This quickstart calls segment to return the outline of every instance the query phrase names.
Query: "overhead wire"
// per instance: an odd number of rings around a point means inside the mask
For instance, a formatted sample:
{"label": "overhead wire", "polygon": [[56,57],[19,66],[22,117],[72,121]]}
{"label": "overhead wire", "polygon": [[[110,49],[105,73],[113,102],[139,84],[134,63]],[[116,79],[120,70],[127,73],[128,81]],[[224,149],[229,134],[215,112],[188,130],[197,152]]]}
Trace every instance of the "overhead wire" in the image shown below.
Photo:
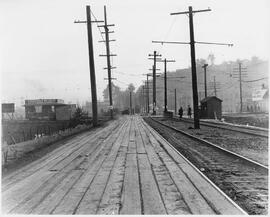
{"label": "overhead wire", "polygon": [[119,80],[114,80],[120,83],[124,84],[128,86],[129,84],[126,83]]}
{"label": "overhead wire", "polygon": [[[105,40],[102,33],[101,29],[102,28],[98,26],[98,23],[96,23],[97,27],[99,30],[102,40],[105,41]],[[93,12],[92,11],[91,9],[91,14],[92,14],[95,20],[96,22],[97,20],[97,19]],[[110,57],[111,59],[112,64],[110,65],[113,65],[113,56]],[[112,54],[111,50],[110,53],[111,54]]]}
{"label": "overhead wire", "polygon": [[[173,20],[172,20],[169,28],[166,34],[165,35],[164,40],[162,41],[166,41],[166,40],[170,34],[173,26],[174,26],[174,25],[176,21],[177,17],[176,15]],[[164,48],[162,43],[161,46],[161,51],[160,52],[162,53]]]}
{"label": "overhead wire", "polygon": [[259,79],[246,81],[242,80],[242,82],[248,83],[249,82],[254,82],[262,80],[268,79],[268,77],[263,77],[265,78],[261,78]]}

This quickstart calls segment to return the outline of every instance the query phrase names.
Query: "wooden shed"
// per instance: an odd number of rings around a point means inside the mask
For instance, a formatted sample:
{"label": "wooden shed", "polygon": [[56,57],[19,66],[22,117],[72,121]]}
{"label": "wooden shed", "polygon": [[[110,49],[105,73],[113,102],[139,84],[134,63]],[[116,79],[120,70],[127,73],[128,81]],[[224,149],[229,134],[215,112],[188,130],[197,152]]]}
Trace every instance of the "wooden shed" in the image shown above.
{"label": "wooden shed", "polygon": [[222,100],[218,98],[215,96],[210,96],[212,97],[207,97],[202,100],[201,101],[200,117],[202,118],[209,119],[221,119],[222,113]]}

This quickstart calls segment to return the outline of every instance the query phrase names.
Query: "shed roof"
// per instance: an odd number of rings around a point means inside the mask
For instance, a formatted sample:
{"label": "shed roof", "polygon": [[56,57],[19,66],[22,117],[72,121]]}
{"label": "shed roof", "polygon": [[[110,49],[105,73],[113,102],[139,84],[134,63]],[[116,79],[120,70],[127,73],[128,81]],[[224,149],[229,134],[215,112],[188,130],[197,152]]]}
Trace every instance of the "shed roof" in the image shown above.
{"label": "shed roof", "polygon": [[25,107],[38,106],[65,106],[69,104],[61,103],[35,103],[37,104],[33,104],[27,105],[28,104],[21,105]]}
{"label": "shed roof", "polygon": [[222,102],[223,101],[215,96],[210,96],[208,97],[207,97],[201,100],[201,104],[202,103],[209,101],[213,99],[218,100]]}

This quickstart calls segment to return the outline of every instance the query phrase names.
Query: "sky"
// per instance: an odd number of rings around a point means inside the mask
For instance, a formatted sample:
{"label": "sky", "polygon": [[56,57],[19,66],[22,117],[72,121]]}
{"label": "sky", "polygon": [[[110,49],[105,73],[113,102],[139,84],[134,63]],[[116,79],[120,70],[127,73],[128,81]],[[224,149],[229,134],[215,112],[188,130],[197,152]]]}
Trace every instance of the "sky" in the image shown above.
{"label": "sky", "polygon": [[[194,25],[195,41],[233,43],[234,47],[196,44],[196,58],[206,58],[211,52],[216,56],[215,64],[238,59],[250,59],[253,55],[265,60],[269,60],[270,18],[270,2],[266,0],[181,0],[87,0],[0,0],[0,52],[1,94],[2,102],[14,102],[22,105],[24,99],[47,98],[58,98],[63,99],[67,102],[80,103],[91,99],[87,36],[86,24],[74,24],[74,20],[86,20],[86,5],[90,5],[94,16],[99,20],[104,20],[103,9],[105,4],[107,8],[107,18],[109,24],[116,24],[109,29],[115,33],[110,34],[110,39],[117,40],[110,43],[112,53],[117,54],[112,60],[112,65],[118,67],[113,72],[114,83],[124,90],[129,83],[133,83],[137,89],[146,78],[145,74],[150,72],[153,62],[147,56],[155,50],[164,58],[177,60],[168,65],[168,71],[190,67],[190,45],[153,44],[152,40],[178,41],[189,42],[189,30],[188,15],[170,16],[171,12],[188,11],[188,6],[192,6],[194,10],[198,10],[210,8],[211,12],[198,13],[194,14]],[[97,42],[102,39],[99,29],[93,23],[93,36],[96,78],[98,99],[102,100],[102,92],[107,84],[107,71],[103,69],[106,65],[106,58],[98,56],[105,53],[105,44]],[[158,63],[158,68],[163,68],[162,64]]]}

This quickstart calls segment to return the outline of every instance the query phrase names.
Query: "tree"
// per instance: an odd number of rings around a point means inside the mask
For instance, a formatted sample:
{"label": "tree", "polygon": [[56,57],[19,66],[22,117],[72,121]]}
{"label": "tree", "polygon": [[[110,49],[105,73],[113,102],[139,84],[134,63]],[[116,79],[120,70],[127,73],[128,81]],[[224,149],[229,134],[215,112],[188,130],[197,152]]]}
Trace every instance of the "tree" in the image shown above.
{"label": "tree", "polygon": [[207,61],[204,59],[201,58],[196,60],[196,65],[199,66],[203,66]]}
{"label": "tree", "polygon": [[[111,84],[112,88],[112,95],[113,99],[116,98],[118,97],[116,96],[118,96],[120,92],[120,88],[117,86],[112,82]],[[109,100],[109,89],[108,84],[107,86],[103,91],[103,96],[105,101],[108,100]]]}
{"label": "tree", "polygon": [[70,123],[71,127],[75,127],[80,124],[86,123],[86,120],[88,116],[88,115],[85,111],[84,112],[82,108],[78,106],[76,109],[75,113],[74,113]]}
{"label": "tree", "polygon": [[213,53],[210,53],[207,58],[207,60],[211,63],[209,64],[214,65],[215,59],[215,57]]}
{"label": "tree", "polygon": [[135,89],[134,85],[131,83],[127,86],[129,87],[127,88],[129,92],[133,92]]}
{"label": "tree", "polygon": [[251,58],[251,62],[252,64],[256,64],[260,62],[262,60],[258,59],[260,58],[256,56],[252,56]]}

